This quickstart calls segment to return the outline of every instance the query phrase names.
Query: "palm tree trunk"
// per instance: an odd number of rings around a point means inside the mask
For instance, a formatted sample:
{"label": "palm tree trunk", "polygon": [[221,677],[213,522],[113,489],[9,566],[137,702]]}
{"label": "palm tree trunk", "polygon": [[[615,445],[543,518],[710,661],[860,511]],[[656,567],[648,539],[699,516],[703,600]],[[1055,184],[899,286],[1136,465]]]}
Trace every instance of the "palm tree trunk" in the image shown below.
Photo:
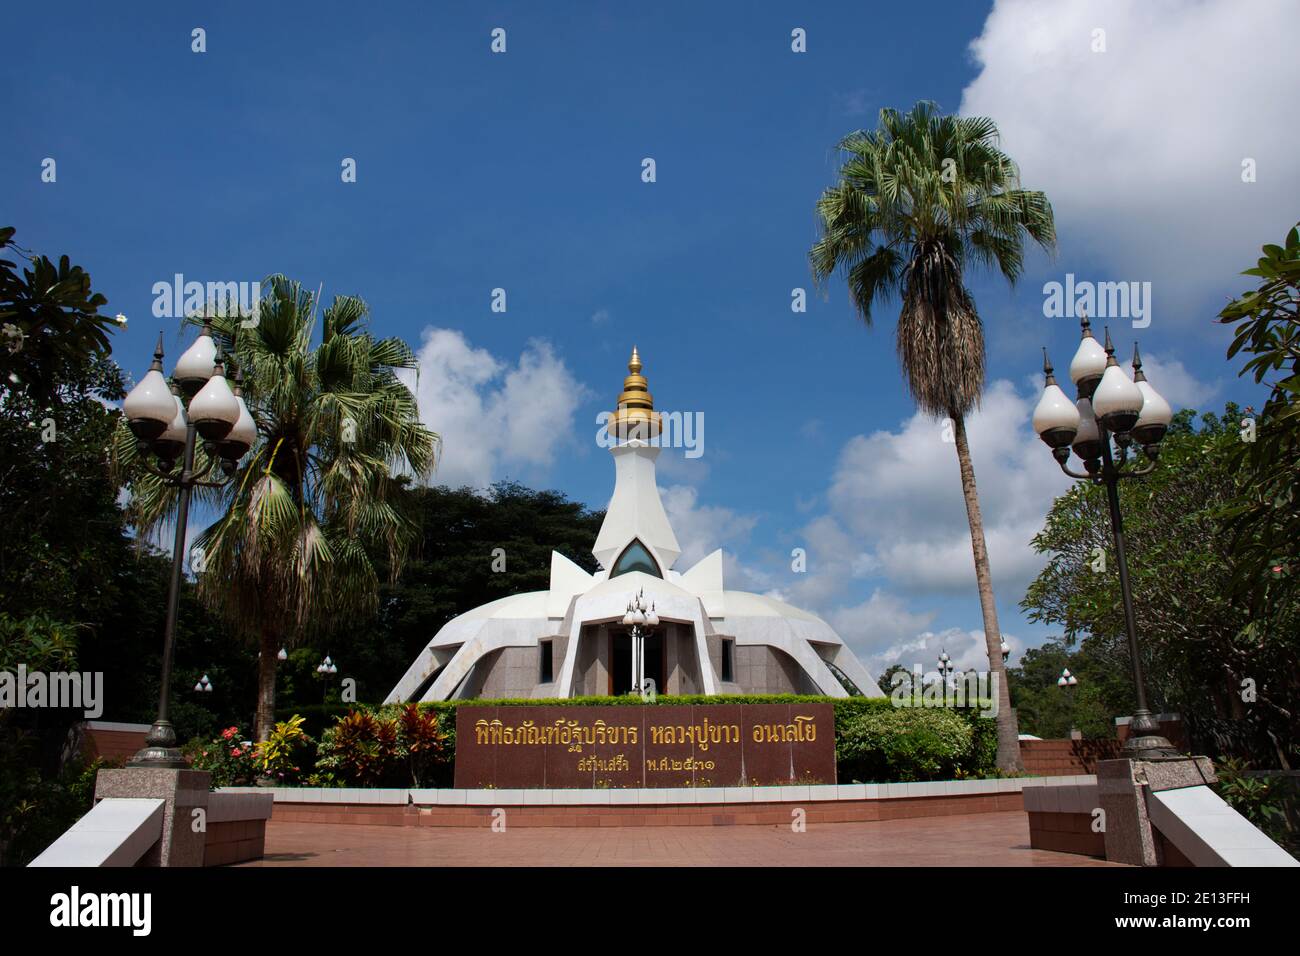
{"label": "palm tree trunk", "polygon": [[258,698],[255,725],[255,735],[258,742],[266,740],[274,726],[277,656],[278,652],[276,634],[264,629],[261,635],[258,680]]}
{"label": "palm tree trunk", "polygon": [[975,478],[963,416],[951,412],[963,493],[967,512],[986,644],[991,674],[996,676],[997,690],[997,768],[1005,772],[1022,771],[1017,718],[1010,705],[1008,684],[1001,652],[1001,638]]}

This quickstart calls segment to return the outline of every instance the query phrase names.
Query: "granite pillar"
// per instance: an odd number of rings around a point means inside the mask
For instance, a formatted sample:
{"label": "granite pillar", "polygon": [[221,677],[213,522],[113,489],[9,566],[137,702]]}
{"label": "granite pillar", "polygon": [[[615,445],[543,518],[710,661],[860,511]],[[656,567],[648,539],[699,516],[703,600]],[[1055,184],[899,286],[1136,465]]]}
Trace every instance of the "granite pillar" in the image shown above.
{"label": "granite pillar", "polygon": [[[207,771],[171,769],[124,768],[100,770],[96,778],[95,799],[116,798],[152,798],[165,800],[162,835],[158,843],[140,860],[140,865],[170,867],[176,866],[203,867],[206,838],[206,814],[209,800],[211,776]],[[196,820],[195,809],[204,811]]]}
{"label": "granite pillar", "polygon": [[1144,866],[1159,866],[1163,863],[1157,839],[1151,825],[1147,802],[1148,793],[1214,783],[1217,779],[1208,756],[1152,760],[1116,759],[1099,761],[1097,765],[1098,800],[1105,815],[1105,848],[1107,861]]}

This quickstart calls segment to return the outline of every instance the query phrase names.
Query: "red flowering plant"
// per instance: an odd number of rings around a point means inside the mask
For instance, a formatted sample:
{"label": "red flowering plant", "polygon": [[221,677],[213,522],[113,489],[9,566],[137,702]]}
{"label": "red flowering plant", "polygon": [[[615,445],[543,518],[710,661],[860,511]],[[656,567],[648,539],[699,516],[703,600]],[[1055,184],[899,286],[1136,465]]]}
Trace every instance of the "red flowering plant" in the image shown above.
{"label": "red flowering plant", "polygon": [[207,771],[211,774],[213,787],[253,785],[261,772],[257,763],[255,749],[250,741],[245,740],[236,725],[223,730],[219,736],[207,741],[196,738],[184,747],[184,753],[194,769]]}
{"label": "red flowering plant", "polygon": [[406,758],[410,769],[412,786],[417,787],[425,786],[430,773],[435,765],[446,758],[447,735],[441,730],[438,714],[432,710],[422,710],[413,702],[404,706],[397,720],[398,730],[399,750]]}
{"label": "red flowering plant", "polygon": [[396,745],[396,729],[392,722],[381,720],[367,710],[353,710],[338,718],[334,726],[326,730],[322,737],[317,768],[344,785],[377,786],[389,782],[383,778],[389,775]]}
{"label": "red flowering plant", "polygon": [[410,703],[394,713],[374,713],[367,710],[352,710],[324,733],[318,752],[318,780],[328,779],[341,785],[376,787],[424,786],[434,767],[447,758],[446,735],[440,728],[437,713]]}

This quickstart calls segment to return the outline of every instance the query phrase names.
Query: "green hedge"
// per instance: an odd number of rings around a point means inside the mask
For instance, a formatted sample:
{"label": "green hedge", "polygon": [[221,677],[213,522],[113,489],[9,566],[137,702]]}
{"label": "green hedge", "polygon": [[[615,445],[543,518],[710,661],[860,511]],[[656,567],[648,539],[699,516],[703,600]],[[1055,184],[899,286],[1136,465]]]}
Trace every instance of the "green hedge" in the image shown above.
{"label": "green hedge", "polygon": [[[834,707],[838,779],[840,783],[910,781],[988,776],[995,775],[996,721],[979,717],[979,708],[897,708],[888,697],[836,697],[785,694],[749,695],[683,695],[658,697],[649,706],[746,704],[825,703]],[[636,706],[646,704],[639,697],[630,695],[527,699],[481,699],[423,702],[419,707],[438,713],[440,729],[447,735],[448,764],[435,777],[437,786],[450,786],[454,759],[456,713],[460,707],[505,706]],[[299,709],[311,734],[318,739],[337,717],[354,708],[390,715],[403,705],[370,706],[330,704]]]}

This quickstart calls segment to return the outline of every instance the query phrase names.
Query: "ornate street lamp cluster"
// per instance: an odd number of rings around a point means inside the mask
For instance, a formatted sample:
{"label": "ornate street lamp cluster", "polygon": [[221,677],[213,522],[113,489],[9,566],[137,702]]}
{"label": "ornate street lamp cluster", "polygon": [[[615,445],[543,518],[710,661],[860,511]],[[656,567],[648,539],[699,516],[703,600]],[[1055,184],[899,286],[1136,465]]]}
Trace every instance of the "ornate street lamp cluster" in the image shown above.
{"label": "ornate street lamp cluster", "polygon": [[634,692],[644,696],[646,692],[644,673],[644,655],[645,639],[660,622],[653,602],[647,607],[642,590],[629,601],[622,623],[630,628],[632,643],[632,688]]}
{"label": "ornate street lamp cluster", "polygon": [[[181,769],[187,766],[176,744],[176,736],[168,715],[174,644],[189,506],[193,487],[219,487],[227,482],[257,438],[257,427],[242,397],[239,373],[233,390],[226,379],[224,363],[211,334],[211,324],[206,318],[200,335],[176,363],[170,385],[162,374],[163,338],[161,332],[149,371],[124,399],[123,410],[147,471],[179,490],[171,578],[169,586],[158,713],[146,739],[146,745],[130,761],[131,767]],[[208,461],[201,471],[195,472],[195,447],[201,436]],[[213,481],[204,480],[220,460],[223,478]],[[156,465],[149,462],[150,453],[156,460]]]}
{"label": "ornate street lamp cluster", "polygon": [[941,683],[951,686],[951,676],[956,668],[950,657],[946,652],[946,649],[941,649],[941,653],[938,658],[938,664],[939,678]]}
{"label": "ornate street lamp cluster", "polygon": [[[1104,348],[1094,338],[1086,314],[1081,320],[1081,342],[1070,365],[1070,376],[1077,389],[1077,399],[1072,402],[1058,385],[1045,348],[1044,353],[1045,390],[1033,414],[1033,427],[1067,475],[1106,487],[1138,708],[1131,720],[1125,755],[1132,758],[1157,759],[1180,757],[1168,740],[1160,735],[1158,723],[1149,711],[1130,587],[1118,492],[1119,481],[1148,475],[1155,467],[1160,444],[1172,419],[1172,409],[1146,380],[1136,342],[1132,365],[1134,373],[1131,379],[1117,362],[1108,328]],[[1084,465],[1082,473],[1068,467],[1071,449]],[[1141,456],[1129,450],[1140,446]]]}
{"label": "ornate street lamp cluster", "polygon": [[326,655],[318,666],[317,664],[316,671],[322,680],[322,705],[326,703],[328,694],[329,682],[338,672],[338,668],[329,655]]}

